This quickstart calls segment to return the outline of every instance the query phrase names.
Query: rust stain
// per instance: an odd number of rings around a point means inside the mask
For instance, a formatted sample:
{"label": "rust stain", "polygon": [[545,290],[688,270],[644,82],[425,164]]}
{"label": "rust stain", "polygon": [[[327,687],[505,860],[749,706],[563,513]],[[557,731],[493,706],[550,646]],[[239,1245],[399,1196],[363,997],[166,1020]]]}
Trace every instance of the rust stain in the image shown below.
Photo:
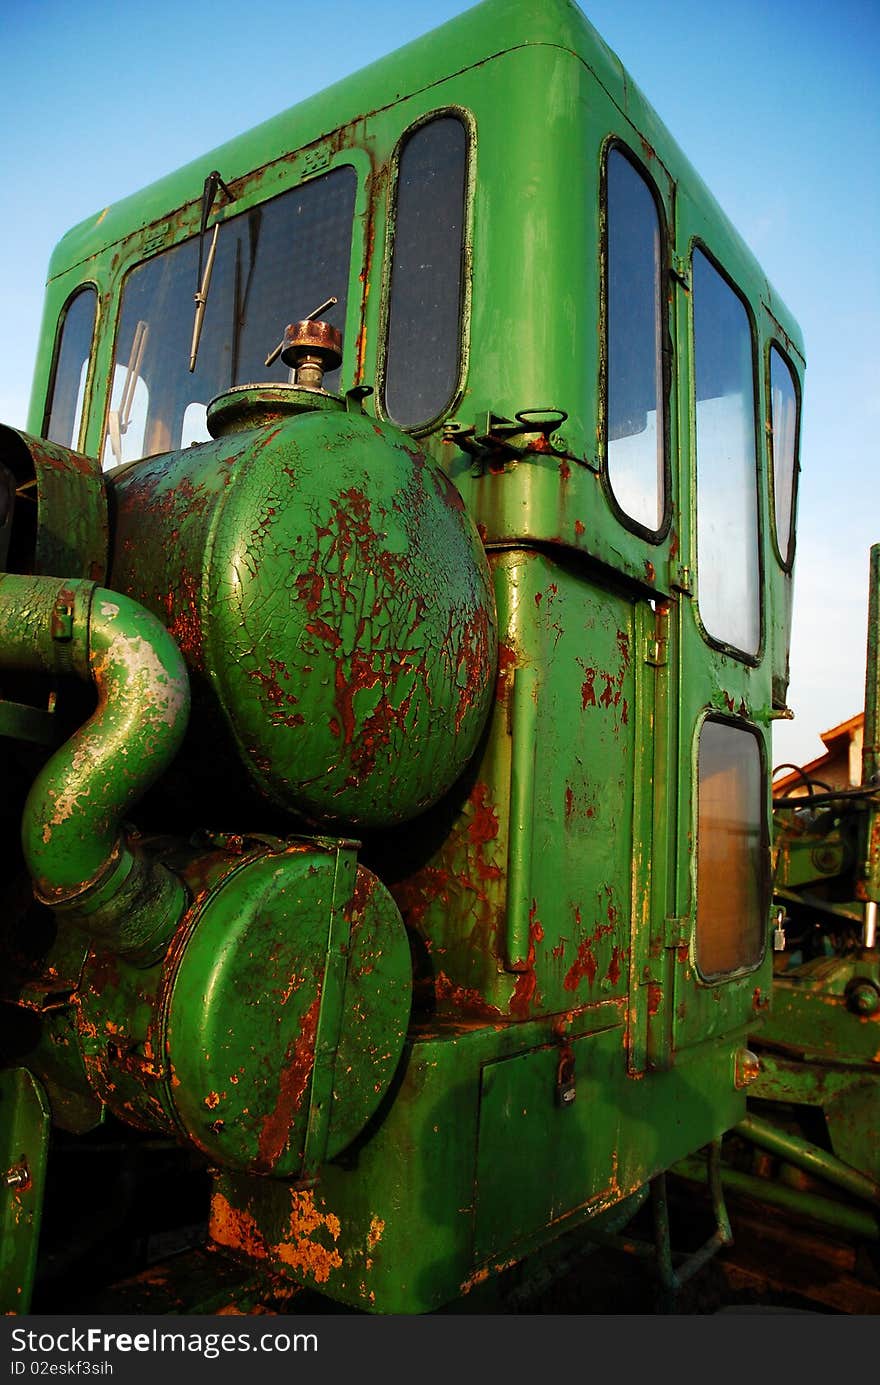
{"label": "rust stain", "polygon": [[448,1001],[462,1016],[490,1020],[503,1019],[502,1011],[496,1006],[489,1003],[478,989],[457,985],[442,970],[437,973],[435,987],[438,1000]]}
{"label": "rust stain", "polygon": [[294,1041],[288,1047],[280,1074],[278,1097],[275,1108],[266,1115],[262,1123],[258,1146],[258,1159],[256,1165],[261,1171],[270,1171],[275,1165],[286,1147],[294,1117],[300,1106],[314,1067],[316,1033],[321,1003],[321,986],[301,1021],[299,1031]]}
{"label": "rust stain", "polygon": [[311,1237],[317,1232],[327,1231],[334,1242],[338,1241],[341,1229],[339,1220],[333,1213],[321,1213],[316,1206],[314,1193],[309,1190],[292,1190],[289,1229],[290,1240],[286,1239],[273,1248],[281,1261],[303,1274],[312,1276],[316,1283],[326,1283],[332,1270],[341,1268],[342,1257],[338,1249],[332,1249]]}
{"label": "rust stain", "polygon": [[612,985],[616,985],[619,980],[621,972],[620,958],[621,960],[622,950],[618,945],[614,945],[612,949],[612,954],[606,975],[608,980]]}
{"label": "rust stain", "polygon": [[214,1191],[211,1201],[209,1232],[211,1239],[218,1244],[240,1252],[254,1259],[266,1259],[268,1252],[265,1240],[254,1218],[245,1211],[235,1208],[222,1193]]}
{"label": "rust stain", "polygon": [[518,655],[516,650],[504,644],[499,644],[498,661],[498,677],[496,693],[498,703],[506,702],[513,685],[514,670],[518,665]]}
{"label": "rust stain", "polygon": [[276,1259],[304,1275],[310,1275],[316,1283],[326,1283],[332,1270],[341,1267],[342,1259],[339,1251],[313,1238],[317,1233],[338,1241],[341,1229],[339,1219],[331,1213],[319,1212],[312,1191],[291,1190],[291,1209],[287,1237],[275,1245],[270,1245],[253,1216],[245,1210],[233,1207],[223,1194],[215,1192],[212,1198],[209,1230],[211,1238],[217,1244],[257,1260]]}
{"label": "rust stain", "polygon": [[583,978],[587,977],[588,985],[592,987],[597,971],[597,963],[592,950],[592,939],[586,939],[579,944],[575,960],[564,979],[563,986],[565,990],[572,992],[578,988]]}
{"label": "rust stain", "polygon": [[584,668],[585,680],[582,685],[581,691],[582,705],[582,710],[584,710],[589,706],[596,706],[596,697],[594,688],[594,684],[596,675],[596,670],[592,668]]}
{"label": "rust stain", "polygon": [[533,899],[529,913],[529,946],[525,969],[518,974],[513,994],[508,1007],[510,1014],[522,1019],[527,1018],[533,1003],[540,1006],[540,996],[537,992],[537,978],[535,969],[536,945],[544,940],[544,929],[537,915],[537,901]]}
{"label": "rust stain", "polygon": [[471,794],[470,799],[474,809],[474,815],[468,827],[468,835],[471,842],[480,846],[498,837],[499,825],[497,813],[487,799],[489,792],[488,785],[478,781]]}

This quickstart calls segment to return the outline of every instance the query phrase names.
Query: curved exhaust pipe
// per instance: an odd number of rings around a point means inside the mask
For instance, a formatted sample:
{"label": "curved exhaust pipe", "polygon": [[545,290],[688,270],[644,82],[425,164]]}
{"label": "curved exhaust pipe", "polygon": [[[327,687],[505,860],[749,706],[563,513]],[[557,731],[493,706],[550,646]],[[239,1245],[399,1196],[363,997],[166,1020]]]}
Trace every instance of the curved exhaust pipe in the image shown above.
{"label": "curved exhaust pipe", "polygon": [[94,713],[49,760],[33,782],[22,816],[22,844],[38,899],[129,960],[145,966],[158,959],[189,900],[183,882],[165,867],[130,848],[121,825],[127,812],[168,767],[182,742],[190,707],[188,674],[175,640],[153,615],[130,598],[87,582],[0,573],[0,667],[92,679],[99,699]]}

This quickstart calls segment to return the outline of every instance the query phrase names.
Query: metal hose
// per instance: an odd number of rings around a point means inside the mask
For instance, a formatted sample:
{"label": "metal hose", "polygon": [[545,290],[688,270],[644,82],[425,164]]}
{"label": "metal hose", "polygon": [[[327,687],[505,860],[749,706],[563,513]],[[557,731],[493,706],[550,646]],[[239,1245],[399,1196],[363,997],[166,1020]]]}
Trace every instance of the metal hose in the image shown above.
{"label": "metal hose", "polygon": [[129,598],[89,583],[3,573],[0,577],[0,667],[91,678],[99,694],[95,712],[50,759],[33,782],[22,816],[22,846],[38,899],[126,957],[145,964],[157,958],[186,905],[186,888],[169,870],[130,848],[121,826],[127,812],[166,769],[182,742],[189,711],[189,682],[177,644],[156,618]]}

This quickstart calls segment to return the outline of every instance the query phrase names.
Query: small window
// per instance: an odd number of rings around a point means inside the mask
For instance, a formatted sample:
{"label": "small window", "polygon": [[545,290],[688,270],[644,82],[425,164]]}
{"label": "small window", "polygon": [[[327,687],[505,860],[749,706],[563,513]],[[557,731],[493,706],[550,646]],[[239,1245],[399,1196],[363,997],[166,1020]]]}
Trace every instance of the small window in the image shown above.
{"label": "small window", "polygon": [[622,153],[612,148],[607,159],[607,277],[606,296],[607,368],[607,476],[614,498],[624,514],[653,534],[662,527],[665,489],[665,429],[662,356],[663,309],[661,291],[661,228],[657,205],[649,185]]}
{"label": "small window", "polygon": [[702,724],[699,746],[698,789],[696,964],[702,976],[708,979],[756,966],[763,953],[768,906],[767,835],[764,807],[764,774],[759,740],[753,732],[741,726],[709,719]]}
{"label": "small window", "polygon": [[784,564],[790,563],[793,535],[794,487],[796,470],[798,413],[795,380],[789,364],[775,347],[770,349],[771,420],[771,447],[773,467],[775,524],[778,550]]}
{"label": "small window", "polygon": [[756,655],[761,640],[754,373],[750,322],[744,303],[701,251],[694,250],[693,263],[696,444],[698,603],[704,628],[710,637],[748,655]]}
{"label": "small window", "polygon": [[54,373],[49,396],[44,433],[48,440],[73,449],[78,448],[85,402],[85,389],[97,309],[97,295],[92,286],[80,290],[69,300],[62,313]]}
{"label": "small window", "polygon": [[467,141],[466,131],[461,119],[445,115],[419,127],[404,143],[399,162],[389,298],[384,394],[386,413],[401,426],[413,428],[437,418],[451,402],[458,384],[460,370]]}

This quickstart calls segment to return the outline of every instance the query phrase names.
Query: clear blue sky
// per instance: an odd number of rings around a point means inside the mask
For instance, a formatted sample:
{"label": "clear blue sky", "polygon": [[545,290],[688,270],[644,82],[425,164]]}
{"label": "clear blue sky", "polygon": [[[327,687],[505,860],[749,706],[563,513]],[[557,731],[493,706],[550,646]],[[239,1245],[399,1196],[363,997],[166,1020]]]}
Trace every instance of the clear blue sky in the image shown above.
{"label": "clear blue sky", "polygon": [[[736,0],[596,0],[583,8],[622,60],[754,251],[803,329],[808,360],[790,700],[798,720],[776,731],[774,759],[804,761],[822,751],[816,734],[863,706],[868,546],[879,540],[880,326],[880,4],[873,0]],[[0,324],[0,421],[24,427],[47,264],[52,247],[70,225],[467,8],[463,0],[331,0],[309,7],[279,0],[152,0],[146,7],[127,0],[0,0],[0,47],[5,59],[0,95],[0,177],[4,191],[0,246],[7,275]]]}

